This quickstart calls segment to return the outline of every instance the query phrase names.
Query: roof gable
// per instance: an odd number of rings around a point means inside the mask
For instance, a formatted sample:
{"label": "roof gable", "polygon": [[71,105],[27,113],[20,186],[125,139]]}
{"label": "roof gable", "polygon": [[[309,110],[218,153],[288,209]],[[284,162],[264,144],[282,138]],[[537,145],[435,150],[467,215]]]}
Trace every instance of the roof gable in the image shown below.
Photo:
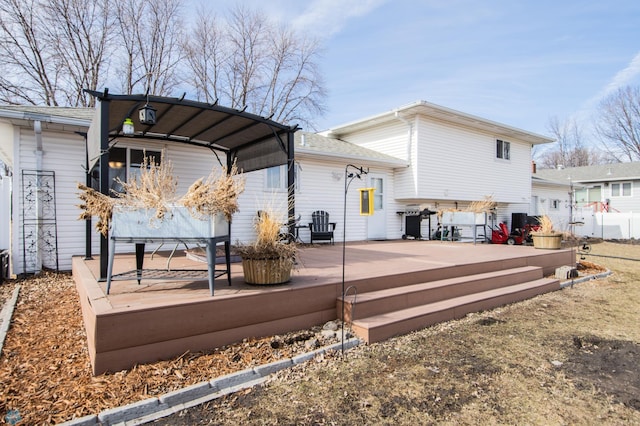
{"label": "roof gable", "polygon": [[501,137],[521,140],[534,145],[555,142],[553,138],[547,137],[503,124],[423,101],[418,101],[411,104],[380,114],[332,128],[323,133],[330,137],[337,137],[362,130],[398,119],[407,119],[413,116],[418,115],[431,118],[477,130],[494,134]]}

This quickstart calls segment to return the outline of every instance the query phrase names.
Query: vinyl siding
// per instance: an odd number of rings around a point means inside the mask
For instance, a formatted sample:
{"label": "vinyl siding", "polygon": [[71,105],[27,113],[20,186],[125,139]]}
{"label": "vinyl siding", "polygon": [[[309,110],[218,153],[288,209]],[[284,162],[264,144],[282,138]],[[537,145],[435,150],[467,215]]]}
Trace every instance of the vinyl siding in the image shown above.
{"label": "vinyl siding", "polygon": [[[520,141],[474,131],[431,120],[420,119],[418,128],[417,157],[412,163],[417,169],[417,198],[459,201],[481,200],[486,196],[492,196],[495,201],[503,203],[529,203],[531,195],[530,169],[530,145]],[[496,159],[496,139],[502,139],[511,143],[511,160]]]}
{"label": "vinyl siding", "polygon": [[[79,202],[77,195],[77,182],[85,182],[85,173],[84,168],[85,160],[84,137],[71,133],[62,133],[43,131],[42,136],[43,149],[42,170],[55,172],[55,209],[57,228],[57,241],[59,269],[64,270],[71,270],[71,256],[84,253],[84,223],[77,219],[81,212],[77,206]],[[14,240],[14,273],[19,274],[23,272],[23,240],[22,223],[23,211],[22,188],[22,170],[36,170],[36,145],[34,132],[27,129],[20,129],[20,144],[17,158],[21,168],[14,168],[14,218],[14,234],[18,237]],[[21,259],[17,263],[15,259]]]}
{"label": "vinyl siding", "polygon": [[402,159],[408,160],[407,148],[407,144],[409,132],[409,125],[399,120],[377,126],[355,133],[342,135],[341,138],[347,141],[364,147],[373,150]]}
{"label": "vinyl siding", "polygon": [[[346,194],[346,237],[344,224],[345,180],[345,172],[346,162],[334,162],[305,158],[298,160],[301,168],[300,177],[300,189],[296,194],[296,215],[301,215],[301,224],[306,226],[310,222],[312,212],[318,210],[326,210],[330,215],[331,221],[337,223],[335,234],[336,242],[344,238],[348,241],[367,240],[368,231],[368,217],[359,215],[359,188],[367,188],[367,176],[351,181]],[[369,172],[384,178],[386,186],[385,195],[385,216],[386,238],[399,238],[399,219],[395,213],[399,207],[394,200],[392,171],[382,168],[370,168]],[[309,232],[306,228],[299,232],[303,241],[309,242]],[[366,163],[361,165],[367,167]]]}
{"label": "vinyl siding", "polygon": [[[629,212],[640,212],[640,181],[636,180],[632,181],[626,180],[624,181],[608,183],[606,187],[603,183],[603,197],[610,199],[610,207],[615,210],[610,211]],[[611,186],[615,183],[619,183],[621,188],[623,182],[631,182],[631,196],[612,196]]]}
{"label": "vinyl siding", "polygon": [[[563,231],[569,231],[570,213],[570,196],[569,198],[570,187],[568,183],[566,187],[555,185],[546,185],[543,183],[536,183],[533,189],[533,193],[537,198],[537,210],[540,215],[546,215],[551,218],[554,224],[554,228]],[[554,209],[552,204],[553,200],[560,200],[559,209]]]}

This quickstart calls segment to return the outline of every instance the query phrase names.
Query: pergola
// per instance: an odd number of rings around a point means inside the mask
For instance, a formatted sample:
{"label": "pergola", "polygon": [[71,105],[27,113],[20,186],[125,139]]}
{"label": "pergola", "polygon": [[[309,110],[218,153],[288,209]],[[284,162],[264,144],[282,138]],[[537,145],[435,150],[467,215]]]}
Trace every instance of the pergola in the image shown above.
{"label": "pergola", "polygon": [[[188,144],[210,149],[218,158],[218,153],[225,154],[227,170],[235,163],[240,171],[247,172],[288,164],[288,198],[294,200],[294,134],[299,127],[286,125],[241,110],[184,99],[144,95],[112,95],[107,88],[104,92],[86,91],[98,100],[95,114],[87,135],[87,167],[89,175],[95,169],[99,170],[101,194],[109,194],[109,150],[119,138],[138,138],[165,143],[171,142]],[[107,238],[102,235],[100,245],[100,279],[106,279],[109,246]],[[295,215],[294,202],[290,202],[288,215],[291,228]],[[87,223],[87,252],[90,253],[91,239],[91,223]]]}

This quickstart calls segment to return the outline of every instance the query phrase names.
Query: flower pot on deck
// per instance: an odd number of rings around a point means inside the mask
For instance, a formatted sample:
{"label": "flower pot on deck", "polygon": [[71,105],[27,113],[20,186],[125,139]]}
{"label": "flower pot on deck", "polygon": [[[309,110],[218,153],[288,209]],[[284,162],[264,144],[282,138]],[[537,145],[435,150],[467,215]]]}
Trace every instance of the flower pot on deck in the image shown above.
{"label": "flower pot on deck", "polygon": [[562,234],[556,233],[549,234],[532,234],[534,248],[541,249],[560,249],[562,241]]}
{"label": "flower pot on deck", "polygon": [[250,258],[242,257],[242,263],[245,281],[247,284],[262,285],[269,285],[282,284],[288,282],[291,276],[291,272],[293,265],[293,260],[289,258]]}

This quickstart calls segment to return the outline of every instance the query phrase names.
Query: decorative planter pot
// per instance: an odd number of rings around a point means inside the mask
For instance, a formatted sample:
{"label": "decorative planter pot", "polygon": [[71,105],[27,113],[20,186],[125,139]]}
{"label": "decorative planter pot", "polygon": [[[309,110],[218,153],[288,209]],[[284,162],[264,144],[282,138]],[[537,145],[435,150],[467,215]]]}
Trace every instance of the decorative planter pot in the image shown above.
{"label": "decorative planter pot", "polygon": [[261,259],[247,258],[242,257],[242,263],[245,281],[247,284],[262,285],[270,285],[287,283],[290,279],[293,264],[293,260],[286,258],[263,258]]}
{"label": "decorative planter pot", "polygon": [[562,234],[556,233],[551,234],[532,234],[534,248],[541,249],[560,249],[562,240]]}
{"label": "decorative planter pot", "polygon": [[210,217],[194,218],[186,207],[180,206],[171,206],[164,219],[154,219],[155,209],[125,210],[115,210],[112,216],[111,235],[115,237],[161,238],[182,238],[187,239],[220,237],[229,235],[229,225],[224,215],[220,213]]}

